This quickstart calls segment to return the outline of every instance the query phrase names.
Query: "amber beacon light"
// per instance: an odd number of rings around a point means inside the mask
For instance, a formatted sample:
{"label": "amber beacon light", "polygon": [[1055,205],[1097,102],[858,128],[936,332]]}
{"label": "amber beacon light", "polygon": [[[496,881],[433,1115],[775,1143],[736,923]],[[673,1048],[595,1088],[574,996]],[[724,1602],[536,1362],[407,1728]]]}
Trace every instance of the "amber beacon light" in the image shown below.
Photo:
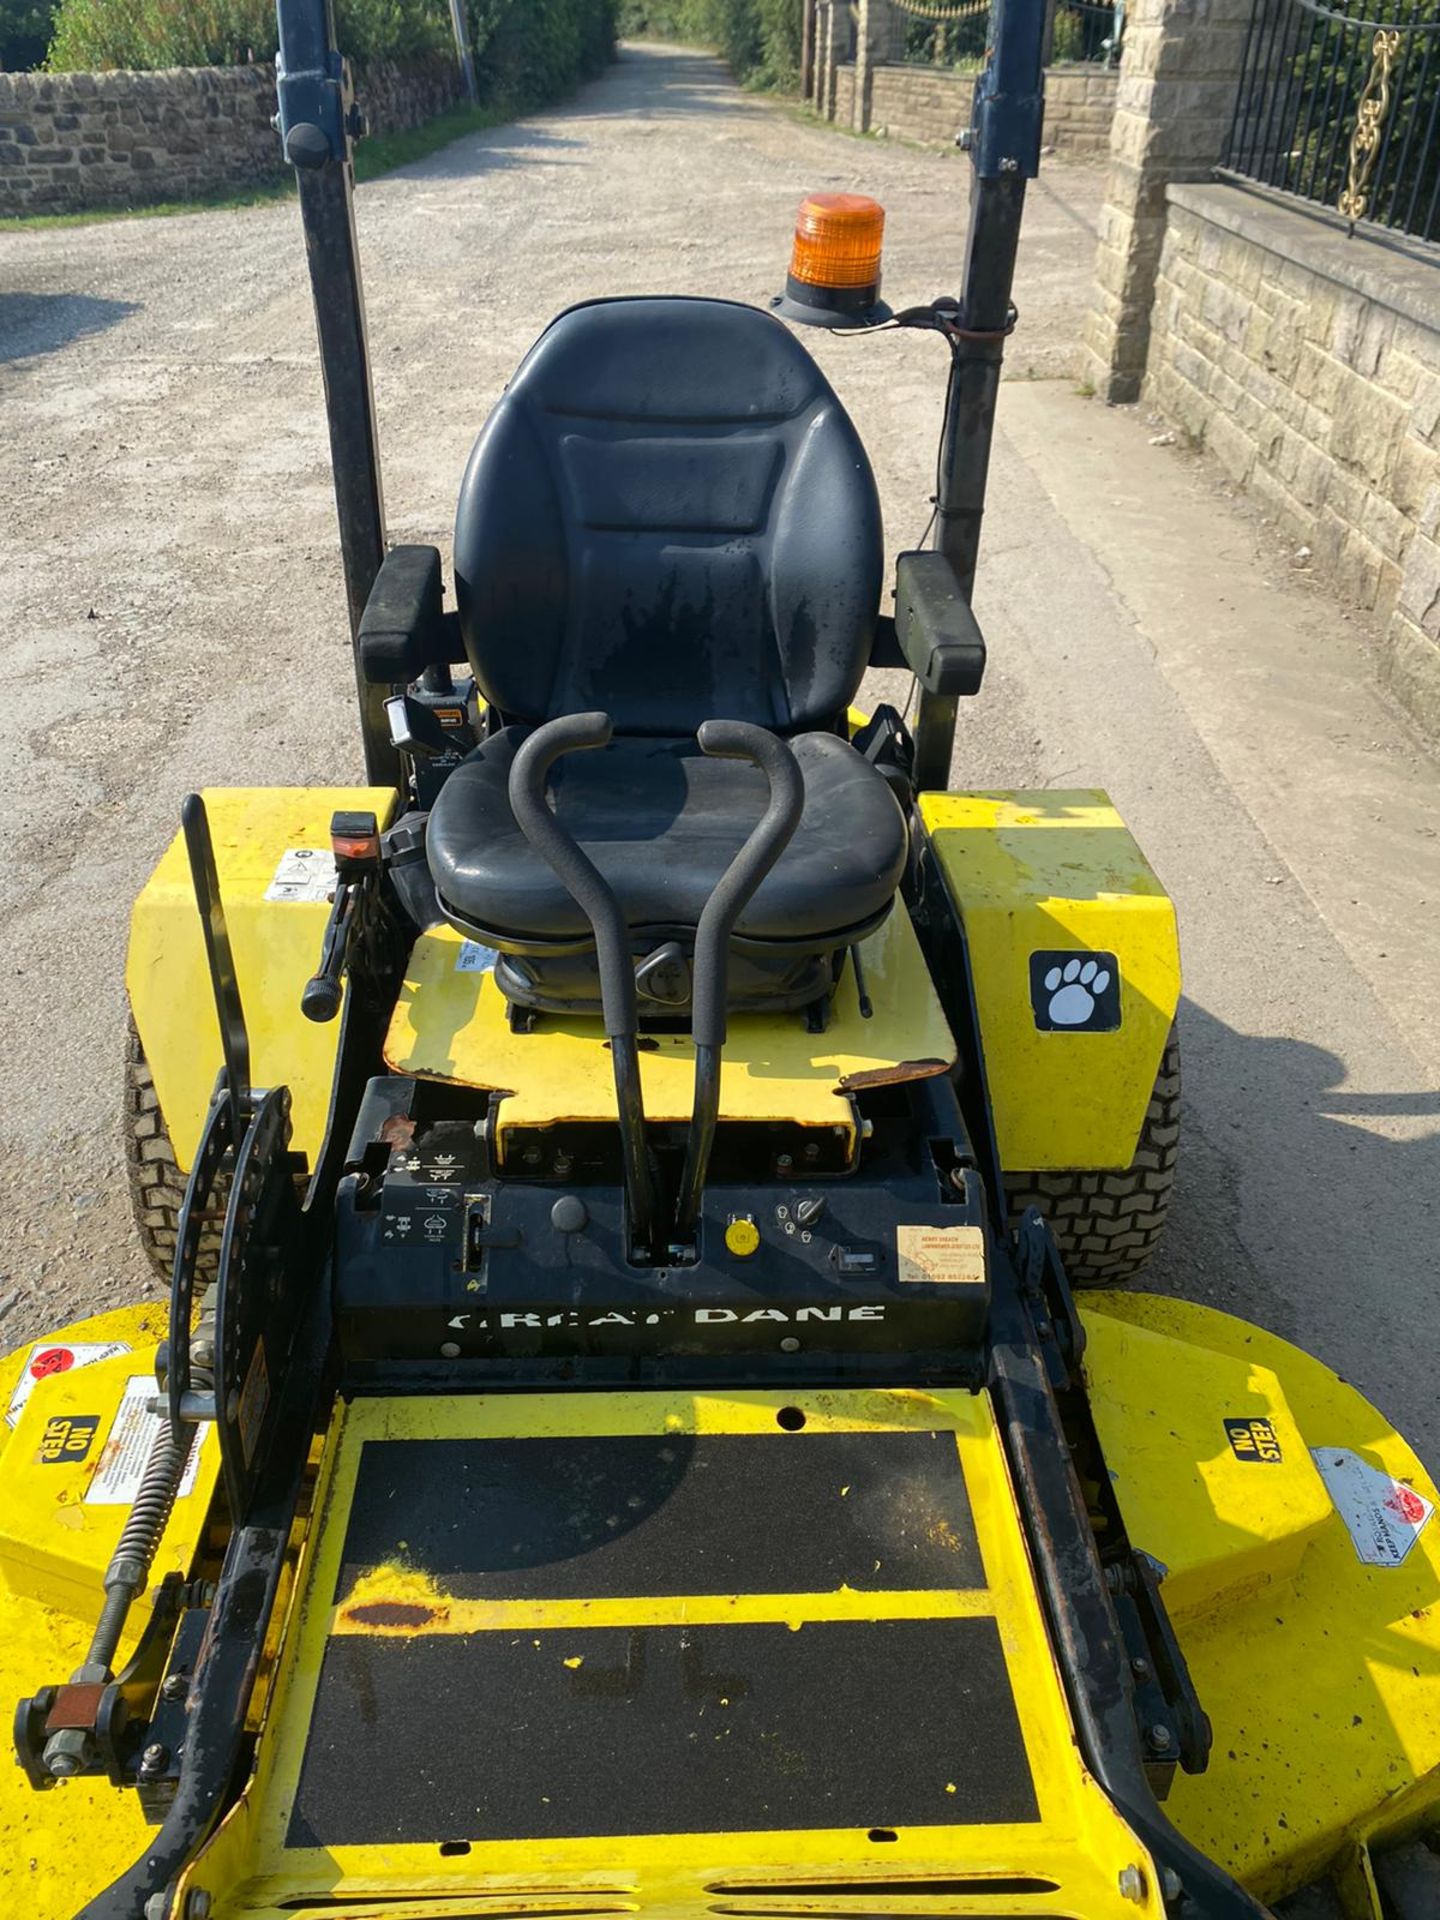
{"label": "amber beacon light", "polygon": [[885,210],[869,196],[849,193],[817,193],[806,196],[798,210],[785,295],[774,304],[784,318],[833,327],[869,326],[887,314],[879,300]]}

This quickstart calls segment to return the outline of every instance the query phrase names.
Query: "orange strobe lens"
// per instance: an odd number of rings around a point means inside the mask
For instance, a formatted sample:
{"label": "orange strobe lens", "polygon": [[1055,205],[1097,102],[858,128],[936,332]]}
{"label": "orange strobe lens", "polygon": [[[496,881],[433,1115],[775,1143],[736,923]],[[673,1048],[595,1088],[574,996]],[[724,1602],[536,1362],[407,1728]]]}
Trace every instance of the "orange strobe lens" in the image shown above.
{"label": "orange strobe lens", "polygon": [[805,197],[798,211],[789,277],[791,297],[808,303],[832,305],[849,310],[871,307],[879,295],[884,218],[882,205],[865,195],[819,192]]}

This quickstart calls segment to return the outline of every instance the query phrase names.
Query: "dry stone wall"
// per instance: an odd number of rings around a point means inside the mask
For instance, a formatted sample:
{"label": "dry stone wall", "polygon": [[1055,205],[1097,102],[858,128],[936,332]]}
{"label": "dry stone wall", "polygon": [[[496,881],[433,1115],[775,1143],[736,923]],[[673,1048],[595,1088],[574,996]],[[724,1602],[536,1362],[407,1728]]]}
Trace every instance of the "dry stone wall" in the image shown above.
{"label": "dry stone wall", "polygon": [[[275,111],[274,67],[259,65],[138,72],[0,74],[0,214],[54,213],[186,199],[233,191],[278,177],[284,167],[271,119]],[[357,94],[372,132],[390,133],[422,124],[461,97],[460,77],[450,62],[437,61],[411,69],[379,64],[357,78]]]}
{"label": "dry stone wall", "polygon": [[1172,185],[1151,321],[1144,400],[1214,458],[1269,514],[1349,603],[1376,612],[1385,623],[1381,676],[1425,728],[1440,738],[1440,262],[1428,250],[1349,235],[1342,224],[1230,185]]}
{"label": "dry stone wall", "polygon": [[[871,81],[870,130],[923,143],[953,145],[958,131],[970,124],[975,76],[913,64],[876,66]],[[1046,144],[1068,154],[1107,155],[1118,80],[1116,70],[1080,65],[1047,70],[1044,136]]]}

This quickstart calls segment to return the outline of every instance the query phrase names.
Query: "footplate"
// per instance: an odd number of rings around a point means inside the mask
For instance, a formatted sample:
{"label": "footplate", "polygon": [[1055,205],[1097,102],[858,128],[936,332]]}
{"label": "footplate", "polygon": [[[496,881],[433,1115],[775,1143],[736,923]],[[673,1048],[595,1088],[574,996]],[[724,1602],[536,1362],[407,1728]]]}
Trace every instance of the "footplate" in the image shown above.
{"label": "footplate", "polygon": [[988,1400],[956,1393],[572,1394],[356,1401],[336,1414],[322,1511],[253,1784],[185,1883],[213,1895],[215,1917],[364,1911],[367,1898],[422,1915],[601,1911],[873,1913],[1126,1916],[1161,1912],[1146,1854],[1081,1767],[1033,1591]]}

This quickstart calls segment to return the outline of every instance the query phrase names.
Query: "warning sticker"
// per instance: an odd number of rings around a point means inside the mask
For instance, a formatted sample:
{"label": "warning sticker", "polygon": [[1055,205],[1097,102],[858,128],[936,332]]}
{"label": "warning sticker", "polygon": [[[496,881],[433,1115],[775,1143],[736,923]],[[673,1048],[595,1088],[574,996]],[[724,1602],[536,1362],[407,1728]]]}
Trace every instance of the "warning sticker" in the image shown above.
{"label": "warning sticker", "polygon": [[1268,1419],[1257,1417],[1226,1417],[1223,1422],[1232,1451],[1239,1460],[1252,1463],[1279,1464],[1283,1463],[1283,1451],[1272,1423]]}
{"label": "warning sticker", "polygon": [[328,904],[334,892],[337,877],[334,855],[330,849],[292,848],[283,853],[263,898],[268,902],[292,902]]}
{"label": "warning sticker", "polygon": [[984,1284],[986,1277],[984,1239],[982,1230],[973,1224],[942,1227],[902,1223],[896,1230],[899,1281],[912,1284]]}
{"label": "warning sticker", "polygon": [[38,1344],[32,1348],[13,1393],[5,1416],[8,1424],[14,1426],[37,1383],[47,1378],[130,1352],[130,1347],[122,1342],[80,1344],[70,1345],[51,1341]]}
{"label": "warning sticker", "polygon": [[[149,1403],[158,1393],[153,1375],[143,1374],[130,1377],[103,1450],[97,1472],[84,1497],[88,1505],[128,1505],[136,1498],[162,1416],[149,1410]],[[179,1488],[179,1498],[189,1494],[195,1485],[201,1448],[209,1422],[196,1429]]]}
{"label": "warning sticker", "polygon": [[38,1464],[63,1465],[79,1465],[88,1456],[99,1425],[99,1415],[64,1415],[54,1417],[47,1421],[36,1456]]}
{"label": "warning sticker", "polygon": [[454,971],[480,973],[493,971],[498,957],[497,951],[483,944],[468,939],[461,942]]}
{"label": "warning sticker", "polygon": [[1369,1464],[1353,1451],[1330,1448],[1312,1449],[1312,1456],[1336,1508],[1352,1538],[1359,1559],[1363,1564],[1393,1568],[1404,1562],[1434,1511],[1433,1505],[1411,1487]]}

